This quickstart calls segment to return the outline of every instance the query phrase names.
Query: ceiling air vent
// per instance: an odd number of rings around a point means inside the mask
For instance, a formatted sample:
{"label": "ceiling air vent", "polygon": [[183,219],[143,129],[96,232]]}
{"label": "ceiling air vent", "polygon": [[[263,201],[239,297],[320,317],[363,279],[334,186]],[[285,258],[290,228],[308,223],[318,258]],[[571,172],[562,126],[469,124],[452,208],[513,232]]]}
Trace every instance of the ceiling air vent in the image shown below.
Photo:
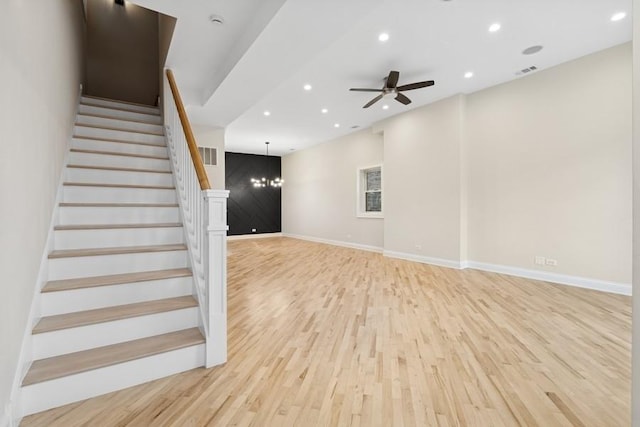
{"label": "ceiling air vent", "polygon": [[517,76],[528,74],[528,73],[536,71],[538,68],[535,66],[530,66],[530,67],[523,69],[515,73]]}

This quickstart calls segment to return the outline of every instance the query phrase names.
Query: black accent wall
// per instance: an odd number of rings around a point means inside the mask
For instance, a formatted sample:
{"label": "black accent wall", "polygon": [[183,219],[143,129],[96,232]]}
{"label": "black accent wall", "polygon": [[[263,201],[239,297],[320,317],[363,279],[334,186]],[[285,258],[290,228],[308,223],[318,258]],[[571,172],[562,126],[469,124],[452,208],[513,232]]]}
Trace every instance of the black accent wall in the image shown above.
{"label": "black accent wall", "polygon": [[281,232],[281,189],[268,186],[259,188],[252,187],[251,178],[261,179],[263,177],[270,179],[281,176],[281,157],[225,152],[225,175],[226,189],[230,191],[228,202],[227,220],[229,227],[228,235],[239,235]]}

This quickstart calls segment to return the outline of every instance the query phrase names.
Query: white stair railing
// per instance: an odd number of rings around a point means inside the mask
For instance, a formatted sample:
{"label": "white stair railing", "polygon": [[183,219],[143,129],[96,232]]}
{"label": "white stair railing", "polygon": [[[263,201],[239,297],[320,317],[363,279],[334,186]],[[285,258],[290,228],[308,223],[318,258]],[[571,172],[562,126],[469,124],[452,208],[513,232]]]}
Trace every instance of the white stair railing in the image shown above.
{"label": "white stair railing", "polygon": [[167,69],[166,78],[170,91],[165,90],[164,119],[170,157],[175,178],[187,241],[195,284],[196,294],[199,304],[206,341],[206,367],[223,364],[227,359],[227,332],[226,245],[227,226],[226,219],[228,190],[212,190],[179,92],[172,71]]}

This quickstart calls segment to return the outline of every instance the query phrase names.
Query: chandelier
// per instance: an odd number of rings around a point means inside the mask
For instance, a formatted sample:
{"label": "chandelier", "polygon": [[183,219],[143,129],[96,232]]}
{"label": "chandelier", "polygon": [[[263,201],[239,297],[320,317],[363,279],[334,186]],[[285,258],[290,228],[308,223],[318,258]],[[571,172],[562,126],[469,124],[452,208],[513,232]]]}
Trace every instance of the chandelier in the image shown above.
{"label": "chandelier", "polygon": [[[253,187],[258,188],[270,186],[276,188],[282,187],[284,180],[279,177],[272,179],[267,179],[265,176],[260,179],[254,178],[252,176],[251,181]],[[267,165],[267,175],[269,172],[269,162],[268,158],[269,156],[269,141],[265,142],[266,147]]]}

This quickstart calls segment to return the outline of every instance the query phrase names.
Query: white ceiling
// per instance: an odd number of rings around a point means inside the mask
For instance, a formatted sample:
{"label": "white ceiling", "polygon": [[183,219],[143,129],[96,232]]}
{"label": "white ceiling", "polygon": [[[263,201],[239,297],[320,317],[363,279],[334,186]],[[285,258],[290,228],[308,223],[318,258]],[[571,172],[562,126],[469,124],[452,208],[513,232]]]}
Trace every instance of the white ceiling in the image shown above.
{"label": "white ceiling", "polygon": [[[134,0],[138,4],[178,17],[167,65],[174,69],[193,122],[226,128],[225,140],[227,152],[264,153],[264,141],[271,141],[270,154],[283,155],[354,131],[351,126],[366,127],[380,120],[458,93],[469,93],[517,78],[516,71],[534,65],[540,70],[631,40],[631,0],[242,0],[210,1]],[[422,80],[436,80],[434,87],[405,92],[414,102],[406,107],[393,100],[378,103],[366,110],[361,107],[377,94],[349,92],[350,87],[382,87],[384,78],[391,69],[400,71],[400,85]],[[226,23],[217,28],[207,20],[212,13],[224,15]],[[525,56],[521,52],[531,45],[543,45],[544,49],[535,55]],[[624,10],[629,16],[618,22],[611,22],[611,15]],[[502,25],[500,31],[491,34],[487,28],[496,21]],[[381,32],[389,33],[390,39],[383,44],[377,40]],[[468,70],[475,74],[470,80],[462,77]],[[302,89],[306,82],[314,87],[310,92]],[[330,110],[326,115],[319,112],[323,108]]]}

